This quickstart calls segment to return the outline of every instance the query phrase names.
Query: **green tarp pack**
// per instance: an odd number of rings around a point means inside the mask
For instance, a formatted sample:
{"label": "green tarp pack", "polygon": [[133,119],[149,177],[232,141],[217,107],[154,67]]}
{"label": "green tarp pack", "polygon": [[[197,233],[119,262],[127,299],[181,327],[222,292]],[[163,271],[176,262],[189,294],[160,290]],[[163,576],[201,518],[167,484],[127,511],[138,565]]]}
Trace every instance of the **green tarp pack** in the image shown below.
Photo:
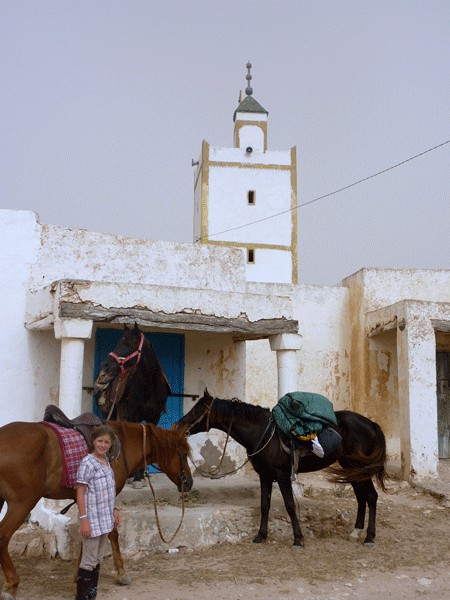
{"label": "green tarp pack", "polygon": [[332,403],[325,397],[319,394],[314,393],[297,391],[289,393],[280,398],[276,406],[272,409],[272,413],[279,428],[287,435],[304,436],[321,432],[324,427],[330,426],[336,426],[337,422]]}

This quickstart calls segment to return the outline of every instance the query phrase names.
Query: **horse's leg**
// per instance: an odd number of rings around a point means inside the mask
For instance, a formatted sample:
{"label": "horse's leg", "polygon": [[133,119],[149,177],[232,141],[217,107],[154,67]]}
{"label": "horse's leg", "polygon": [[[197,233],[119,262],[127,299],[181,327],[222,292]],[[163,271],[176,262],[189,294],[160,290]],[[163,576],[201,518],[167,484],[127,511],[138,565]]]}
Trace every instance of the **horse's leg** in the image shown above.
{"label": "horse's leg", "polygon": [[290,478],[290,474],[284,474],[277,481],[282,494],[286,510],[290,518],[293,530],[294,537],[294,541],[293,545],[303,547],[304,545],[304,540],[299,521],[297,516],[292,488],[292,484]]}
{"label": "horse's leg", "polygon": [[264,477],[260,474],[260,527],[257,536],[253,539],[253,543],[261,543],[267,538],[268,526],[268,519],[271,501],[272,487],[273,484],[272,477]]}
{"label": "horse's leg", "polygon": [[141,489],[145,487],[144,477],[144,473],[145,473],[144,469],[140,469],[142,470],[135,471],[133,475],[132,487],[135,489]]}
{"label": "horse's leg", "polygon": [[130,585],[130,581],[125,571],[124,566],[123,560],[121,554],[119,544],[119,535],[116,526],[109,534],[109,539],[111,543],[113,559],[114,565],[117,572],[116,581],[117,585]]}
{"label": "horse's leg", "polygon": [[364,491],[369,511],[369,515],[367,531],[365,541],[364,539],[364,544],[374,544],[375,540],[376,532],[376,517],[378,494],[376,490],[372,480],[371,479],[363,482]]}
{"label": "horse's leg", "polygon": [[1,600],[15,600],[20,579],[9,554],[8,547],[11,537],[22,524],[37,501],[30,500],[25,503],[17,503],[9,502],[6,514],[0,524],[0,562],[5,578],[5,582],[0,596]]}
{"label": "horse's leg", "polygon": [[365,519],[366,509],[366,496],[362,488],[361,483],[351,483],[357,502],[357,515],[354,528],[350,535],[350,538],[357,541],[364,530]]}
{"label": "horse's leg", "polygon": [[372,480],[365,480],[367,481],[351,483],[357,500],[358,506],[357,516],[354,529],[350,536],[351,538],[358,539],[360,534],[364,531],[364,527],[366,510],[366,504],[369,509],[369,517],[366,537],[363,544],[373,544],[376,533],[376,513],[378,494],[376,491]]}

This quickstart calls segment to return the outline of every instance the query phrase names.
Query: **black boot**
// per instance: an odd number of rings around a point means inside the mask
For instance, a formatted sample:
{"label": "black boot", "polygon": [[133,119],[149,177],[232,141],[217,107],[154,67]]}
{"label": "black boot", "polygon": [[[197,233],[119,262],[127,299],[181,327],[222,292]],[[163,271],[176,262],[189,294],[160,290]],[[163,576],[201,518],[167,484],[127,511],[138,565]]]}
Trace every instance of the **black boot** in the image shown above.
{"label": "black boot", "polygon": [[97,591],[99,576],[100,568],[100,564],[97,564],[93,571],[92,572],[91,581],[91,585],[89,590],[89,594],[88,596],[89,600],[95,600],[97,597]]}
{"label": "black boot", "polygon": [[77,591],[76,600],[89,600],[91,596],[90,595],[91,583],[92,585],[93,572],[79,567],[77,579]]}

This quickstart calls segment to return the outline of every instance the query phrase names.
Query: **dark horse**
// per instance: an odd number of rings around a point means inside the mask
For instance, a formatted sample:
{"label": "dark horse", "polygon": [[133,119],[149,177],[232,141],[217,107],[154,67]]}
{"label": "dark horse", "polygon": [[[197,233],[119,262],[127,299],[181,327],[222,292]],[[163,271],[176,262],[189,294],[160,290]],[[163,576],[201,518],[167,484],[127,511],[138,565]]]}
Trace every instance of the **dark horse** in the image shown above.
{"label": "dark horse", "polygon": [[[15,600],[19,583],[19,578],[8,551],[9,542],[12,536],[21,525],[40,498],[61,499],[76,499],[76,488],[67,488],[62,486],[62,458],[59,442],[55,431],[41,423],[14,422],[0,428],[0,510],[7,501],[7,511],[0,524],[0,561],[5,577],[5,582],[0,598],[4,600]],[[142,464],[157,463],[159,468],[176,484],[180,492],[191,490],[192,478],[187,460],[190,450],[184,430],[165,430],[151,424],[145,425],[115,421],[109,423],[118,437],[121,445],[121,452],[118,458],[112,461],[116,485],[116,495],[124,488],[127,477]],[[119,547],[117,529],[113,529],[109,536],[112,546],[114,564],[118,574],[118,582],[124,584],[128,583]]]}
{"label": "dark horse", "polygon": [[97,404],[105,417],[132,422],[146,421],[157,425],[161,414],[166,408],[167,397],[171,394],[171,389],[159,362],[158,358],[151,344],[146,339],[136,324],[131,330],[125,325],[123,335],[113,350],[102,363],[101,368],[94,385],[94,392],[97,396]]}
{"label": "dark horse", "polygon": [[[260,503],[261,512],[259,532],[252,542],[260,543],[267,538],[268,520],[273,482],[277,481],[293,528],[294,546],[303,546],[303,536],[296,513],[291,481],[291,457],[281,446],[278,430],[269,409],[245,403],[238,400],[213,399],[205,389],[204,395],[196,404],[175,426],[188,427],[188,434],[193,434],[215,428],[227,433],[246,449],[250,462],[259,476],[261,496]],[[378,496],[371,477],[375,476],[381,488],[385,491],[385,478],[386,446],[385,437],[379,425],[357,413],[349,411],[336,411],[338,425],[336,429],[342,437],[341,445],[336,453],[325,459],[309,454],[300,458],[297,472],[310,472],[320,470],[331,465],[337,460],[342,468],[335,467],[330,475],[334,480],[352,485],[358,504],[357,517],[352,537],[358,537],[364,528],[366,504],[369,510],[368,526],[364,544],[374,544],[377,500]]]}
{"label": "dark horse", "polygon": [[[160,364],[157,356],[151,344],[145,338],[136,323],[133,330],[124,325],[124,333],[114,349],[102,363],[101,368],[94,385],[94,392],[97,398],[97,405],[105,417],[130,422],[145,422],[157,424],[160,418],[161,413],[165,411],[167,398],[172,391]],[[134,476],[135,482],[143,478],[143,470],[139,470]]]}

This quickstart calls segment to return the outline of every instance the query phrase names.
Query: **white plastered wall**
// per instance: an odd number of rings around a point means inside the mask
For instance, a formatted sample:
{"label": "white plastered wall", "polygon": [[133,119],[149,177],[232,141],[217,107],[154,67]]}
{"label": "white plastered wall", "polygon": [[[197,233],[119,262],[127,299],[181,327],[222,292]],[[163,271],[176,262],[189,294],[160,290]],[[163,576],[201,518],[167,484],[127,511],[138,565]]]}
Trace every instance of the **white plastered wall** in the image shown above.
{"label": "white plastered wall", "polygon": [[[239,398],[245,401],[245,342],[234,342],[232,336],[226,334],[221,336],[188,332],[185,336],[185,388],[187,392],[197,394],[201,397],[206,387],[212,396],[222,398]],[[222,450],[226,440],[226,436],[222,431],[212,430],[209,434],[198,434],[190,438],[190,443],[193,453],[194,462],[198,465],[202,465],[206,462],[209,467],[219,466],[214,460],[220,460],[220,453],[216,449]],[[232,470],[244,462],[245,458],[245,450],[233,440],[229,440],[227,444],[227,470]],[[187,397],[184,401],[184,412],[188,412],[193,405],[193,401]]]}
{"label": "white plastered wall", "polygon": [[379,423],[386,434],[390,461],[395,469],[398,463],[401,475],[405,478],[415,475],[422,477],[437,474],[436,365],[435,367],[436,341],[433,320],[437,320],[449,327],[448,304],[450,300],[450,272],[445,270],[407,270],[371,268],[361,270],[342,281],[350,293],[350,326],[352,343],[351,358],[351,385],[353,409],[366,415]]}
{"label": "white plastered wall", "polygon": [[[349,340],[348,319],[348,291],[341,287],[299,286],[290,286],[293,302],[293,317],[299,321],[299,332],[302,337],[302,347],[297,352],[297,390],[321,393],[331,400],[336,410],[350,408]],[[248,401],[271,408],[277,403],[276,355],[271,350],[267,340],[247,342],[247,356],[246,396]],[[268,295],[286,290],[285,286],[272,284],[265,286]]]}
{"label": "white plastered wall", "polygon": [[[286,232],[290,232],[291,224],[291,176],[288,170],[282,171],[274,169],[244,169],[232,166],[222,167],[211,166],[209,171],[208,228],[214,242],[214,233],[220,233],[220,240],[256,244],[289,245],[290,239],[286,240]],[[260,221],[257,227],[248,227],[241,231],[235,229],[227,233],[228,229],[235,228],[237,223],[250,223],[278,213],[282,213],[273,220]],[[247,203],[247,191],[257,189],[254,206]]]}
{"label": "white plastered wall", "polygon": [[[41,230],[34,213],[25,211],[0,210],[0,236],[2,240],[2,251],[0,255],[0,267],[1,277],[0,296],[2,308],[2,331],[5,343],[2,354],[2,370],[3,374],[0,395],[0,425],[16,420],[37,420],[43,417],[43,409],[47,403],[54,402],[58,395],[59,354],[57,350],[59,345],[48,332],[41,336],[30,333],[24,328],[26,307],[29,288],[29,283],[41,242]],[[56,383],[49,385],[48,379]]]}

